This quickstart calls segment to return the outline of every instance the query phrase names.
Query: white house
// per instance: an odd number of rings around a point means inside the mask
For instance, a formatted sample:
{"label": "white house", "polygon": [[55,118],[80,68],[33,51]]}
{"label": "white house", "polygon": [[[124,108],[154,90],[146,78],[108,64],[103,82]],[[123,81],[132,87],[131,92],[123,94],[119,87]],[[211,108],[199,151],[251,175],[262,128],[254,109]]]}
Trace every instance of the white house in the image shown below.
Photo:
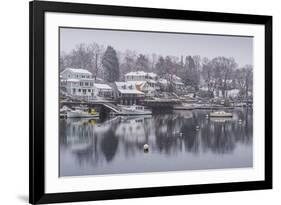
{"label": "white house", "polygon": [[92,73],[84,69],[66,68],[65,70],[60,73],[60,82],[61,90],[74,97],[83,98],[89,99],[94,97],[94,88],[93,90],[94,80],[92,74]]}
{"label": "white house", "polygon": [[113,96],[113,90],[110,86],[106,84],[94,83],[93,87],[94,91],[94,96],[97,96],[105,98],[112,98]]}
{"label": "white house", "polygon": [[130,81],[131,83],[135,83],[136,89],[146,94],[144,95],[150,97],[151,97],[155,96],[156,92],[161,88],[159,86],[154,84],[152,86],[151,83],[148,81]]}
{"label": "white house", "polygon": [[136,71],[134,72],[130,72],[126,74],[125,75],[125,81],[143,81],[152,80],[157,81],[158,77],[157,74],[156,74],[152,72]]}
{"label": "white house", "polygon": [[144,93],[141,91],[137,89],[135,81],[131,81],[133,82],[115,82],[115,98],[118,102],[120,104],[129,105],[138,104],[140,100],[144,98]]}
{"label": "white house", "polygon": [[172,74],[174,75],[170,75],[169,77],[173,86],[176,90],[177,91],[182,91],[186,88],[185,87],[184,83],[183,83],[181,78],[176,75]]}
{"label": "white house", "polygon": [[125,75],[125,81],[142,81],[146,80],[147,73],[143,71],[137,71],[135,72],[130,72],[126,74]]}
{"label": "white house", "polygon": [[69,79],[74,78],[78,79],[89,78],[87,79],[92,78],[92,73],[87,70],[83,69],[71,68],[67,68],[60,73],[61,77],[65,79],[67,78]]}
{"label": "white house", "polygon": [[174,86],[177,91],[183,91],[185,88],[184,83],[183,83],[180,81],[172,81],[173,86]]}
{"label": "white house", "polygon": [[157,82],[158,78],[157,74],[151,72],[137,71],[135,72],[130,72],[126,74],[125,75],[125,81],[135,83],[135,84],[139,90],[143,92],[148,96],[153,96],[156,91],[160,89],[160,88]]}
{"label": "white house", "polygon": [[176,92],[181,92],[187,89],[186,88],[186,87],[182,81],[183,80],[179,77],[173,74],[174,75],[168,74],[163,77],[165,78],[160,78],[158,81],[161,88],[164,90],[168,89],[169,85],[172,85]]}

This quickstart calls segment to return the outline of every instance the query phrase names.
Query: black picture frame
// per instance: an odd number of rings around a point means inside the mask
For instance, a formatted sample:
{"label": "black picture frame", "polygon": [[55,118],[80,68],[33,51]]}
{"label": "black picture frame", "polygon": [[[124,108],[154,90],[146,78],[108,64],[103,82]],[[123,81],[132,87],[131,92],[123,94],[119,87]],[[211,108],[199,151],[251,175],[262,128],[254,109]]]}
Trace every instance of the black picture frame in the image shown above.
{"label": "black picture frame", "polygon": [[[238,14],[207,12],[146,8],[84,4],[55,2],[37,1],[33,1],[29,3],[30,21],[30,29],[29,33],[30,51],[30,69],[29,73],[30,81],[29,89],[30,95],[29,120],[30,126],[29,130],[30,134],[29,153],[30,151],[29,178],[29,202],[33,204],[84,201],[114,199],[146,197],[192,194],[251,190],[272,189],[272,16]],[[261,181],[255,181],[228,183],[209,184],[174,186],[163,187],[143,188],[100,191],[92,191],[64,193],[45,193],[45,148],[44,144],[45,122],[45,108],[45,93],[44,54],[45,12],[54,12],[121,16],[160,18],[167,19],[196,20],[203,21],[252,24],[265,25],[265,163],[265,180]]]}

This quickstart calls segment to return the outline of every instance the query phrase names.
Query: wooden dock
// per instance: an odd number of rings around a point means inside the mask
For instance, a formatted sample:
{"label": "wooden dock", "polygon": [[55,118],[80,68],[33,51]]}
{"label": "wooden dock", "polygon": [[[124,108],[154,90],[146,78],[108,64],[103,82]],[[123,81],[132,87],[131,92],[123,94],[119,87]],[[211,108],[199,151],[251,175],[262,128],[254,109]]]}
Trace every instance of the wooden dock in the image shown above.
{"label": "wooden dock", "polygon": [[198,106],[194,107],[182,106],[174,106],[173,109],[176,110],[214,110],[229,109],[233,109],[236,107],[232,107],[216,106]]}

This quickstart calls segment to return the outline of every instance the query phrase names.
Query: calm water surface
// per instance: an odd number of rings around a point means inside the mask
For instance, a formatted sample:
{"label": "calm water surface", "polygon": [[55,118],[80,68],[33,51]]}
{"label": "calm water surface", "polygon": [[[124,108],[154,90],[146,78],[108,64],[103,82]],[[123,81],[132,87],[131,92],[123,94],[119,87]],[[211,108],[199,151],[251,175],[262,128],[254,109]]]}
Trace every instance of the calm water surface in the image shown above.
{"label": "calm water surface", "polygon": [[[252,109],[233,109],[234,116],[230,119],[221,119],[205,118],[210,111],[179,111],[169,114],[162,114],[150,116],[126,117],[115,117],[102,122],[100,120],[78,119],[60,119],[60,176],[94,175],[147,172],[190,170],[236,168],[252,167],[253,163]],[[149,144],[149,152],[145,153],[143,149],[144,144]]]}

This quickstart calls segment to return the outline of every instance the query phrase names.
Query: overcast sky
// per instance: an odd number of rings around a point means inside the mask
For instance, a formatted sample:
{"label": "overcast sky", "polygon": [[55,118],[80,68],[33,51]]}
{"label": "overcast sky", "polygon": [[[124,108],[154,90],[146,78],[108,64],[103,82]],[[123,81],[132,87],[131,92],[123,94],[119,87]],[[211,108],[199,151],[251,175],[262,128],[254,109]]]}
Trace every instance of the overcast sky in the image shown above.
{"label": "overcast sky", "polygon": [[150,54],[154,53],[165,56],[168,55],[176,56],[197,55],[204,57],[212,58],[218,56],[232,57],[235,59],[239,66],[243,66],[247,64],[253,64],[253,37],[222,36],[214,35],[175,34],[151,32],[119,31],[107,30],[83,29],[61,28],[60,31],[60,45],[61,51],[67,53],[74,49],[76,45],[83,43],[88,44],[94,42],[106,46],[110,45],[116,49],[122,52],[126,51],[128,49],[137,51],[137,53]]}

